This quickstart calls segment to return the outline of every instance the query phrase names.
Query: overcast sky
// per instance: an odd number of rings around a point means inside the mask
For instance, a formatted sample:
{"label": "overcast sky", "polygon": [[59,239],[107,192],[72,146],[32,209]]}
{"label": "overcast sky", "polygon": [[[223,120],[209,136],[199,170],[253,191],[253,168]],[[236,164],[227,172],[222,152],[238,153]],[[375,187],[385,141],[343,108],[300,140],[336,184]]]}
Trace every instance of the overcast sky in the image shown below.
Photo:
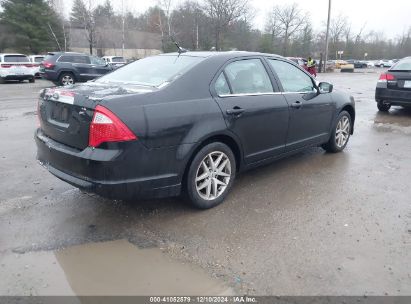
{"label": "overcast sky", "polygon": [[[384,0],[332,0],[332,16],[336,16],[341,13],[349,17],[352,27],[353,32],[358,31],[365,25],[365,32],[372,30],[379,32],[383,31],[387,37],[395,37],[401,34],[411,26],[411,0],[392,0],[391,2]],[[301,9],[309,13],[315,30],[317,31],[324,26],[327,16],[328,4],[328,0],[295,0]],[[254,26],[260,29],[264,28],[266,15],[272,6],[277,4],[281,5],[293,3],[293,0],[248,0],[255,11],[255,15]],[[144,12],[148,7],[153,6],[159,1],[156,0],[123,0],[128,9],[136,13]],[[111,0],[115,10],[120,11],[122,0]],[[73,0],[66,0],[66,12],[70,11],[70,7]],[[176,6],[185,0],[173,0]],[[101,3],[106,0],[94,0]]]}

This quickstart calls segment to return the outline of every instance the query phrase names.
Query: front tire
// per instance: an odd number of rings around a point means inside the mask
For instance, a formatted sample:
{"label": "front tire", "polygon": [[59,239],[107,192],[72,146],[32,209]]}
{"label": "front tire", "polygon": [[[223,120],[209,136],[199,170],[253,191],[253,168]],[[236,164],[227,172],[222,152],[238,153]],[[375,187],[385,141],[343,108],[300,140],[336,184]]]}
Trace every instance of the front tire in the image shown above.
{"label": "front tire", "polygon": [[351,134],[352,128],[352,120],[350,114],[346,111],[342,111],[337,118],[337,122],[332,131],[331,137],[327,143],[322,146],[327,152],[336,153],[343,151],[348,143]]}
{"label": "front tire", "polygon": [[377,107],[379,111],[386,112],[388,112],[391,107],[391,104],[384,103],[383,101],[378,101],[377,103]]}
{"label": "front tire", "polygon": [[197,208],[202,209],[208,209],[216,206],[223,202],[230,190],[235,179],[236,171],[236,163],[234,155],[231,149],[226,145],[220,142],[214,142],[203,147],[196,155],[190,165],[187,176],[186,185],[187,195],[192,205]]}

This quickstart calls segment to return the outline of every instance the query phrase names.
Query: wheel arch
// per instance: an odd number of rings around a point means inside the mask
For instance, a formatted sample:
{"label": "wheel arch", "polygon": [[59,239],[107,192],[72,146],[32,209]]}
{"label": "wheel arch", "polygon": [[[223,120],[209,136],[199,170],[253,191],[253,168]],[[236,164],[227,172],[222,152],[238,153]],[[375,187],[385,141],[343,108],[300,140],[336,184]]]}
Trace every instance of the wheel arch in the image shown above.
{"label": "wheel arch", "polygon": [[73,71],[69,70],[62,70],[60,71],[59,71],[57,79],[59,81],[62,74],[67,73],[71,74],[71,76],[72,74],[74,79],[77,83],[77,77],[75,73]]}
{"label": "wheel arch", "polygon": [[352,105],[348,104],[344,106],[343,106],[339,113],[340,113],[344,111],[348,112],[350,114],[352,122],[351,134],[355,133],[354,132],[354,124],[356,116],[354,107]]}
{"label": "wheel arch", "polygon": [[226,144],[230,148],[234,155],[236,163],[236,171],[239,172],[242,165],[242,158],[243,160],[242,154],[241,145],[234,137],[227,134],[215,134],[203,139],[203,140],[198,143],[191,153],[189,158],[185,166],[182,178],[182,181],[185,186],[190,165],[194,158],[201,149],[207,145],[214,142],[220,142]]}

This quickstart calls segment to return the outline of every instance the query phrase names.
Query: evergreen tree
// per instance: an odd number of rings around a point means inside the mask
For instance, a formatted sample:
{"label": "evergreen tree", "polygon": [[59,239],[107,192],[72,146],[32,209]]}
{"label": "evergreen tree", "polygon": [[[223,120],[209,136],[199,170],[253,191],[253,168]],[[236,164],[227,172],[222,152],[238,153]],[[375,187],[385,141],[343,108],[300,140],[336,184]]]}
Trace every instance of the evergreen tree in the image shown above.
{"label": "evergreen tree", "polygon": [[1,2],[3,10],[0,14],[1,22],[15,35],[7,47],[25,53],[31,53],[35,54],[60,49],[64,39],[62,27],[56,14],[50,5],[44,0],[5,0]]}

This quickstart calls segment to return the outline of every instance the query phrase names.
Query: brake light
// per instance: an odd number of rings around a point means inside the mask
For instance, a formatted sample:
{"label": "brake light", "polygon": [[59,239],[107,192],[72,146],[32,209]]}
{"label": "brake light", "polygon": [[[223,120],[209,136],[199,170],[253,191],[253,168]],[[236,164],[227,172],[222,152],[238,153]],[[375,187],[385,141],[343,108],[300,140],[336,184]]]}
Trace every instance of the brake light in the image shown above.
{"label": "brake light", "polygon": [[45,61],[42,63],[45,68],[50,69],[54,68],[55,64],[54,64],[50,62]]}
{"label": "brake light", "polygon": [[3,68],[11,68],[12,65],[8,64],[1,64],[0,66]]}
{"label": "brake light", "polygon": [[384,73],[380,75],[379,81],[383,81],[381,82],[388,81],[395,81],[395,76],[391,74],[387,73]]}
{"label": "brake light", "polygon": [[89,137],[89,147],[98,147],[101,143],[106,142],[119,142],[136,140],[138,138],[133,133],[116,115],[106,108],[102,106],[98,105],[95,109],[92,122],[90,126]]}

